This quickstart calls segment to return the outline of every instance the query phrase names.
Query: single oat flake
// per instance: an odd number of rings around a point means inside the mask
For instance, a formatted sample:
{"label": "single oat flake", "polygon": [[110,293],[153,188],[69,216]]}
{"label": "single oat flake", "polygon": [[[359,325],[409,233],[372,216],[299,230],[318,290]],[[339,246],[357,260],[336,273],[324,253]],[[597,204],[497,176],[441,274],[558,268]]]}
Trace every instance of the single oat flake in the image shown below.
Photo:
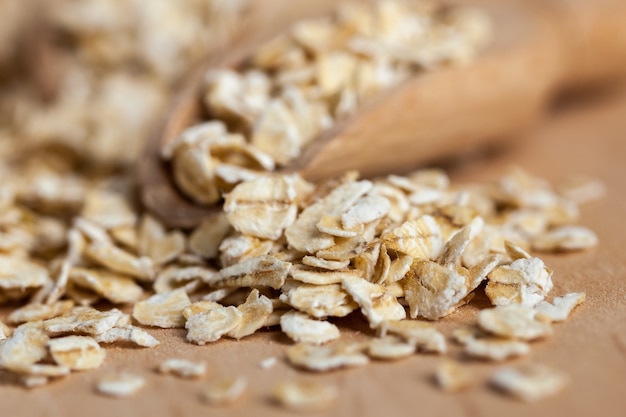
{"label": "single oat flake", "polygon": [[326,321],[322,321],[309,318],[306,314],[294,312],[290,312],[281,316],[280,320],[281,330],[290,338],[296,342],[308,343],[318,345],[320,345],[339,338],[340,332],[338,328],[333,324]]}
{"label": "single oat flake", "polygon": [[192,303],[184,289],[178,289],[168,292],[154,295],[148,299],[135,303],[133,311],[133,316],[140,324],[166,328],[184,327],[185,321],[182,311]]}
{"label": "single oat flake", "polygon": [[203,390],[201,394],[203,400],[212,405],[223,406],[233,404],[244,395],[248,384],[246,379],[242,377],[235,377],[221,380],[211,384]]}
{"label": "single oat flake", "polygon": [[292,365],[313,371],[325,371],[345,367],[363,366],[369,363],[369,358],[360,352],[361,346],[358,344],[343,344],[339,343],[334,345],[320,346],[299,343],[287,349],[287,359]]}
{"label": "single oat flake", "polygon": [[575,307],[584,302],[586,297],[584,293],[570,293],[560,297],[555,297],[551,303],[544,301],[540,302],[535,308],[537,318],[540,320],[550,322],[559,322],[567,319]]}
{"label": "single oat flake", "polygon": [[119,373],[117,374],[109,374],[99,379],[96,385],[96,391],[104,395],[121,398],[131,396],[135,394],[144,387],[145,381],[142,377],[128,373]]}
{"label": "single oat flake", "polygon": [[501,368],[494,373],[491,379],[493,386],[515,397],[527,402],[535,402],[547,397],[552,396],[563,390],[567,384],[569,380],[568,376],[563,372],[541,364],[532,364],[517,368],[507,367]]}
{"label": "single oat flake", "polygon": [[274,399],[280,405],[288,409],[296,411],[319,411],[328,408],[338,398],[339,394],[337,388],[333,386],[311,381],[303,381],[301,382],[285,382],[277,385],[274,389]]}
{"label": "single oat flake", "polygon": [[67,336],[65,337],[51,339],[48,343],[48,348],[53,359],[58,365],[67,367],[73,370],[83,370],[94,369],[100,367],[105,359],[106,353],[93,338],[85,336]]}
{"label": "single oat flake", "polygon": [[469,388],[475,380],[467,367],[458,362],[448,359],[441,361],[437,369],[435,375],[436,383],[446,392],[457,392]]}
{"label": "single oat flake", "polygon": [[500,337],[524,340],[532,340],[547,336],[553,333],[550,325],[540,320],[536,317],[537,313],[534,309],[520,305],[509,305],[507,306],[500,306],[493,308],[480,311],[478,318],[478,322],[481,328],[488,332]]}
{"label": "single oat flake", "polygon": [[165,374],[172,374],[184,378],[199,378],[205,375],[207,370],[206,362],[194,362],[183,359],[173,358],[163,361],[157,368],[157,372]]}

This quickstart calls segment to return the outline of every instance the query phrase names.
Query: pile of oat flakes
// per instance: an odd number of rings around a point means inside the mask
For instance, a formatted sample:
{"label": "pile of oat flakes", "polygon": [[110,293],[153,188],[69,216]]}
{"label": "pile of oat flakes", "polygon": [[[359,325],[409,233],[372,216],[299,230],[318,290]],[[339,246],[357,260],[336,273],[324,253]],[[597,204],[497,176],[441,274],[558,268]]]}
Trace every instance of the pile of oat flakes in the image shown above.
{"label": "pile of oat flakes", "polygon": [[258,174],[283,167],[296,159],[313,140],[338,122],[348,118],[374,97],[398,85],[411,76],[447,65],[459,65],[470,61],[489,40],[490,23],[485,13],[469,7],[445,7],[427,2],[386,1],[339,4],[333,15],[325,18],[302,20],[296,23],[284,34],[261,46],[248,58],[232,69],[214,69],[206,73],[202,99],[210,120],[190,128],[163,150],[164,158],[171,161],[175,183],[189,197],[199,204],[215,204],[238,183],[253,178]]}
{"label": "pile of oat flakes", "polygon": [[[176,176],[202,180],[185,190],[198,201],[209,203],[224,197],[223,211],[190,231],[169,229],[139,207],[134,175],[118,168],[128,161],[117,146],[111,157],[94,160],[93,144],[81,139],[64,143],[68,132],[46,129],[46,140],[16,128],[2,130],[0,150],[0,302],[9,312],[0,328],[0,368],[17,376],[25,387],[40,387],[75,372],[101,367],[109,344],[121,342],[147,348],[158,347],[158,332],[146,328],[186,328],[188,341],[202,346],[223,338],[242,339],[266,327],[277,327],[295,342],[286,351],[286,360],[295,367],[321,372],[339,368],[367,365],[372,360],[401,359],[423,352],[446,356],[449,341],[437,328],[437,320],[463,308],[479,292],[484,292],[494,307],[480,311],[474,325],[453,334],[467,357],[497,362],[529,354],[532,342],[550,336],[554,322],[564,321],[585,296],[581,293],[550,295],[553,272],[533,253],[581,250],[598,244],[593,232],[577,224],[579,205],[602,194],[602,185],[592,179],[569,182],[555,187],[516,168],[491,184],[451,185],[444,171],[434,169],[367,180],[353,173],[314,185],[296,175],[270,172],[298,154],[306,142],[370,94],[398,82],[415,63],[362,59],[375,44],[363,37],[357,59],[352,54],[325,54],[325,45],[306,43],[311,39],[333,40],[326,21],[313,21],[262,50],[272,77],[259,71],[212,73],[208,80],[207,103],[221,118],[185,133],[167,153],[175,159],[185,154],[178,170],[204,168]],[[531,402],[560,390],[568,379],[563,373],[537,364],[521,369],[502,367],[493,374],[493,383]],[[331,403],[339,394],[333,386],[287,382],[276,387],[276,400],[288,408],[317,408]],[[475,382],[461,363],[444,359],[435,377],[444,390],[461,390]],[[246,389],[246,380],[237,377],[207,386],[202,398],[213,404],[225,404],[236,400]],[[106,395],[127,396],[141,388],[145,381],[137,375],[113,374],[101,379],[95,389]],[[365,342],[342,341],[342,329],[326,319],[359,314],[372,330]],[[157,371],[185,378],[203,377],[207,365],[173,357],[157,366]],[[359,66],[367,85],[326,78],[327,67]],[[345,24],[362,24],[354,8]],[[83,129],[92,122],[81,120],[71,125]],[[46,153],[29,154],[45,142]],[[62,102],[56,115],[51,120],[65,117]],[[294,122],[298,129],[286,128],[285,119]],[[305,112],[295,122],[295,108]],[[89,101],[89,113],[99,107]],[[230,96],[232,104],[219,100]]]}

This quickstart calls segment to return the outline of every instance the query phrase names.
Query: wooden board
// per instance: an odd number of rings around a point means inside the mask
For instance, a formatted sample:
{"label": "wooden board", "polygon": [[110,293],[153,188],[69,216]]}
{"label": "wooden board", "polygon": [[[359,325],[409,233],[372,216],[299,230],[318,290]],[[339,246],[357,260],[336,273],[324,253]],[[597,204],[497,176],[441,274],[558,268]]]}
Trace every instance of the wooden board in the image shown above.
{"label": "wooden board", "polygon": [[[487,387],[484,382],[496,366],[485,363],[470,363],[479,384],[465,393],[445,395],[432,384],[432,374],[439,361],[438,356],[420,355],[397,362],[375,362],[367,367],[318,375],[294,370],[284,362],[283,353],[289,341],[277,332],[268,331],[240,341],[226,340],[200,347],[185,342],[183,330],[149,330],[163,343],[156,349],[108,348],[106,363],[101,370],[74,374],[45,388],[28,391],[12,384],[10,376],[0,372],[0,409],[3,416],[91,417],[108,416],[263,416],[291,414],[277,409],[268,398],[274,383],[286,380],[313,379],[337,385],[341,392],[340,400],[328,411],[318,415],[366,416],[534,416],[624,416],[626,407],[626,197],[626,87],[603,98],[569,108],[555,115],[540,129],[516,142],[509,148],[485,158],[462,164],[451,171],[454,182],[486,181],[499,178],[509,166],[516,165],[553,182],[576,173],[588,174],[604,180],[608,188],[606,198],[583,207],[581,223],[598,232],[600,244],[596,249],[574,254],[545,256],[546,264],[554,270],[555,296],[571,291],[586,291],[588,301],[576,310],[568,322],[556,325],[554,337],[533,344],[530,356],[509,362],[514,365],[535,361],[551,364],[569,373],[572,382],[562,394],[535,404],[526,404],[507,398]],[[221,376],[241,375],[249,378],[249,391],[245,399],[231,408],[212,408],[199,401],[199,393],[203,386]],[[133,398],[116,400],[95,395],[92,388],[99,377],[112,370],[127,370],[147,377],[147,387]],[[207,379],[199,381],[186,381],[154,374],[153,369],[162,359],[180,357],[206,361],[210,365]],[[479,297],[468,307],[442,320],[439,326],[448,335],[454,329],[472,321],[481,302]],[[342,328],[349,327],[356,332],[369,332],[359,316],[341,322]],[[271,370],[260,370],[259,361],[271,356],[279,357],[279,363]]]}

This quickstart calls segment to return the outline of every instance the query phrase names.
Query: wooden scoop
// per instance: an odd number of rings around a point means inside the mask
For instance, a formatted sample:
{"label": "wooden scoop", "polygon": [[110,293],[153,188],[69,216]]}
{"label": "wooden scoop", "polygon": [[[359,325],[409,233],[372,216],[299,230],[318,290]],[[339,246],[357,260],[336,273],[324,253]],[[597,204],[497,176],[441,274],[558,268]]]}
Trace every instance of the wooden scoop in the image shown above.
{"label": "wooden scoop", "polygon": [[[325,179],[355,168],[365,177],[393,172],[400,173],[415,169],[421,164],[462,152],[493,141],[509,138],[540,120],[553,96],[563,91],[609,80],[626,72],[626,0],[537,0],[533,2],[488,4],[482,6],[492,19],[492,43],[471,64],[461,67],[445,68],[418,74],[360,107],[356,115],[340,122],[314,140],[286,170],[299,172],[309,180]],[[198,120],[202,112],[200,97],[203,73],[210,67],[230,66],[246,54],[243,47],[200,69],[181,93],[148,143],[139,170],[143,204],[170,226],[193,227],[220,208],[196,205],[177,191],[168,167],[160,158],[160,148]],[[297,7],[296,2],[287,2],[284,7]]]}

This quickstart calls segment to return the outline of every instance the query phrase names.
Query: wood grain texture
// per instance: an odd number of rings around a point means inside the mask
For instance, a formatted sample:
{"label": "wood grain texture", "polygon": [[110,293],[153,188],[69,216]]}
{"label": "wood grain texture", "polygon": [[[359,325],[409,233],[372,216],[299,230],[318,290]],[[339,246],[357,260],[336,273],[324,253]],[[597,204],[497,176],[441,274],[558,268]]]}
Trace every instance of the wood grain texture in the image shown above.
{"label": "wood grain texture", "polygon": [[[3,416],[79,417],[132,416],[285,416],[297,414],[280,411],[268,400],[272,386],[285,380],[317,380],[337,385],[341,393],[339,401],[328,411],[309,415],[350,417],[413,416],[551,417],[555,416],[584,417],[591,416],[622,417],[626,404],[626,255],[624,251],[626,244],[626,163],[626,91],[625,87],[607,98],[573,107],[551,118],[542,128],[527,135],[498,154],[459,165],[451,171],[452,181],[465,183],[498,179],[512,164],[554,182],[575,174],[588,174],[605,181],[608,189],[605,199],[583,206],[581,223],[598,232],[600,243],[594,250],[563,255],[543,256],[548,266],[554,270],[554,296],[573,291],[585,291],[588,299],[565,323],[555,325],[555,334],[549,339],[533,343],[530,356],[509,362],[515,365],[536,361],[553,365],[569,373],[572,381],[564,393],[535,404],[526,404],[505,397],[489,388],[484,382],[496,366],[479,362],[468,364],[477,377],[477,385],[465,393],[449,395],[441,393],[432,383],[431,376],[440,360],[436,355],[420,355],[397,362],[375,362],[368,367],[319,375],[296,371],[285,364],[281,356],[289,342],[277,332],[263,332],[240,341],[224,340],[203,347],[185,343],[183,330],[148,330],[163,343],[155,349],[108,348],[104,368],[93,372],[78,373],[42,389],[27,391],[12,385],[9,375],[0,373],[0,402]],[[239,374],[248,378],[250,390],[241,402],[230,408],[209,407],[200,401],[199,394],[203,387],[219,377]],[[99,377],[113,370],[126,370],[146,376],[147,387],[131,399],[113,400],[93,394],[93,386]],[[207,361],[209,371],[206,380],[186,381],[156,374],[151,370],[161,361],[172,356]],[[446,334],[474,320],[478,308],[485,300],[477,297],[469,306],[437,323]],[[366,323],[356,315],[340,322],[342,329],[351,328],[347,336],[358,337],[357,332],[368,332]],[[261,370],[257,363],[270,356],[277,356],[280,362],[271,370]],[[453,355],[458,354],[458,347],[451,345]]]}
{"label": "wood grain texture", "polygon": [[[493,21],[493,42],[473,62],[463,67],[445,68],[417,75],[361,107],[355,116],[340,122],[319,137],[285,171],[297,171],[310,180],[326,179],[356,168],[365,178],[390,172],[399,173],[489,144],[515,139],[522,132],[540,121],[551,100],[559,91],[586,86],[609,80],[626,71],[626,26],[616,16],[626,16],[626,2],[611,0],[588,2],[581,0],[552,0],[528,2],[506,1],[487,1],[483,6]],[[191,227],[215,212],[215,208],[198,206],[182,195],[172,182],[169,167],[160,160],[159,148],[176,137],[199,117],[202,108],[198,100],[201,77],[191,77],[187,87],[165,117],[163,126],[150,138],[139,170],[144,204],[170,226]],[[278,31],[293,17],[323,13],[333,2],[319,1],[315,9],[301,10],[293,3],[285,4],[278,15],[271,17],[271,29]],[[230,65],[248,49],[273,32],[265,29],[262,34],[238,46],[207,66]],[[256,21],[261,25],[268,17],[260,14]]]}

